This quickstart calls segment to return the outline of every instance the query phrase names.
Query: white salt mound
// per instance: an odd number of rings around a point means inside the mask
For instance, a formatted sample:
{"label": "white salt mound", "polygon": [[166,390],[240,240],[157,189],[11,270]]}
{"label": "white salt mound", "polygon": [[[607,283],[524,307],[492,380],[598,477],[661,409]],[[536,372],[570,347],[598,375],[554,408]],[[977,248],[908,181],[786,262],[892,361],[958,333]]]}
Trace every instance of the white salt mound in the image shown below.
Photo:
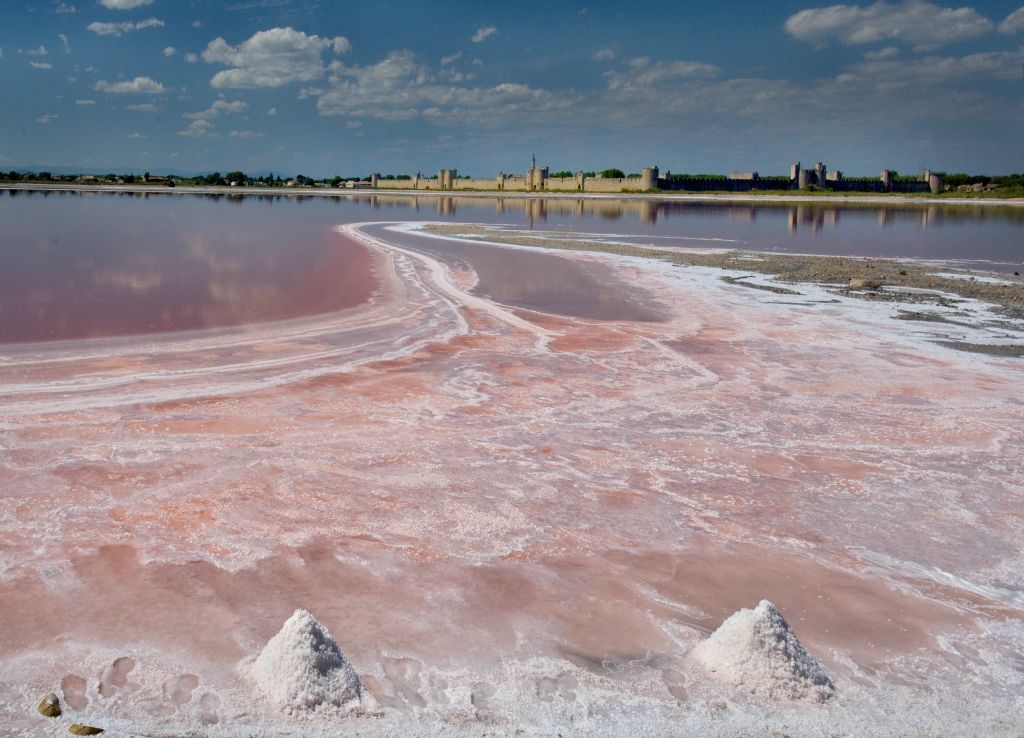
{"label": "white salt mound", "polygon": [[256,685],[278,706],[291,713],[313,710],[323,704],[349,708],[357,707],[362,694],[362,686],[358,676],[327,629],[305,610],[299,608],[284,624],[281,630],[268,642],[251,667],[251,676]]}
{"label": "white salt mound", "polygon": [[824,669],[815,658],[808,653],[776,606],[767,600],[762,600],[755,609],[741,609],[732,615],[707,639],[693,649],[691,657],[719,679],[749,692],[775,698],[807,699],[825,701],[834,695],[834,688]]}

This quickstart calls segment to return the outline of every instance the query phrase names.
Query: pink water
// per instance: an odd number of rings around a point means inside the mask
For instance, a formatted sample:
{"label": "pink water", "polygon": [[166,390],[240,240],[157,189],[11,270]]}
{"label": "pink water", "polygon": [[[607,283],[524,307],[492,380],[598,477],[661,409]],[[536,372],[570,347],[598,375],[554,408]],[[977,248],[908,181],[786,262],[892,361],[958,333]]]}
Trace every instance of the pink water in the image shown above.
{"label": "pink water", "polygon": [[[244,678],[244,664],[299,606],[329,626],[381,708],[379,718],[348,718],[367,733],[515,732],[611,735],[709,730],[741,735],[776,730],[937,734],[945,731],[1013,734],[1022,724],[1024,582],[1021,577],[1024,434],[1023,363],[937,347],[874,304],[828,303],[809,286],[802,302],[725,284],[714,272],[584,254],[530,255],[570,263],[602,284],[602,304],[648,312],[618,320],[501,301],[479,289],[472,246],[444,259],[445,244],[373,227],[324,234],[322,250],[369,254],[361,267],[373,288],[362,302],[287,320],[158,335],[5,345],[0,358],[0,709],[18,731],[64,730],[33,713],[40,695],[56,690],[73,716],[132,734],[334,734],[344,725],[325,715],[313,723],[275,713]],[[834,705],[770,704],[716,685],[686,660],[686,652],[734,610],[771,598],[830,673],[840,696]]]}

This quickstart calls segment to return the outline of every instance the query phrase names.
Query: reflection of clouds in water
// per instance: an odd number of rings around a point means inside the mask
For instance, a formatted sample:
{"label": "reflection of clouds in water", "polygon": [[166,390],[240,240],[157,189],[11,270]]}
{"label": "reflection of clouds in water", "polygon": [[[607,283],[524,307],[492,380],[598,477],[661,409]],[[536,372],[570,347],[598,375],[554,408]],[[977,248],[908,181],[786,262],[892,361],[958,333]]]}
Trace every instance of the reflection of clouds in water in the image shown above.
{"label": "reflection of clouds in water", "polygon": [[161,286],[163,281],[161,274],[154,272],[146,272],[142,271],[134,272],[122,270],[106,270],[94,274],[93,283],[98,287],[120,287],[138,293],[149,291]]}
{"label": "reflection of clouds in water", "polygon": [[237,257],[231,258],[225,257],[223,250],[216,245],[210,243],[208,238],[205,234],[192,232],[194,233],[182,233],[179,238],[185,248],[185,253],[194,260],[208,268],[211,272],[218,273],[233,272],[237,273],[245,271],[249,265],[244,258]]}

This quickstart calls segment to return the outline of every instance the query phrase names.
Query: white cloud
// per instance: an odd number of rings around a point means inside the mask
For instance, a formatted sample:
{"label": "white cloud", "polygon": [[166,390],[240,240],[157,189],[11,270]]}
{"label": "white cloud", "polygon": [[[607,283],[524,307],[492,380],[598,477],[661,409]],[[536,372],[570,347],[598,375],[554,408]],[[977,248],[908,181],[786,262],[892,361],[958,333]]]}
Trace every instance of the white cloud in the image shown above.
{"label": "white cloud", "polygon": [[999,26],[999,32],[1004,34],[1011,35],[1024,30],[1024,5],[1022,7],[1010,14]]}
{"label": "white cloud", "polygon": [[155,0],[99,0],[99,4],[108,9],[117,10],[129,10],[152,4]]}
{"label": "white cloud", "polygon": [[197,138],[215,138],[220,136],[214,129],[213,120],[225,114],[239,114],[245,112],[248,108],[248,103],[240,100],[228,101],[218,98],[207,110],[183,114],[183,117],[193,122],[185,129],[177,133],[179,135]]}
{"label": "white cloud", "polygon": [[76,99],[75,104],[79,106],[88,106],[95,105],[96,101],[93,99]]}
{"label": "white cloud", "polygon": [[30,56],[47,56],[49,52],[44,45],[40,45],[37,49],[27,50],[25,53]]}
{"label": "white cloud", "polygon": [[435,75],[408,50],[391,52],[385,59],[373,65],[348,67],[338,62],[332,65],[329,89],[319,98],[317,106],[322,115],[334,115],[368,117],[390,120],[404,120],[421,116],[443,123],[456,122],[491,124],[516,115],[531,115],[534,120],[577,103],[580,97],[572,91],[551,92],[515,83],[504,83],[489,88],[460,86],[444,83],[449,81],[448,74]]}
{"label": "white cloud", "polygon": [[352,120],[347,122],[346,127],[350,129],[357,129],[363,127],[363,122],[356,120]]}
{"label": "white cloud", "polygon": [[153,113],[158,112],[159,108],[155,105],[150,103],[143,103],[139,104],[133,104],[125,106],[127,109],[140,112]]}
{"label": "white cloud", "polygon": [[880,49],[868,51],[864,53],[864,58],[868,60],[878,60],[892,58],[900,55],[900,50],[896,47],[891,46]]}
{"label": "white cloud", "polygon": [[185,54],[184,58],[187,63],[196,63],[199,59],[198,55],[192,52],[189,52]]}
{"label": "white cloud", "polygon": [[120,36],[126,33],[147,28],[156,27],[162,27],[166,24],[161,20],[154,18],[149,18],[142,21],[136,22],[122,22],[118,23],[106,22],[93,22],[88,25],[87,29],[100,36]]}
{"label": "white cloud", "polygon": [[337,54],[346,52],[351,46],[345,37],[326,38],[301,32],[289,27],[259,31],[238,46],[230,46],[221,36],[209,43],[201,56],[207,63],[222,63],[230,67],[215,74],[210,85],[219,88],[244,88],[277,87],[293,82],[308,82],[322,77],[326,70],[322,57],[324,51],[331,50]]}
{"label": "white cloud", "polygon": [[449,56],[444,56],[440,61],[441,66],[446,66],[451,64],[459,60],[463,56],[463,52],[458,52],[454,54]]}
{"label": "white cloud", "polygon": [[192,28],[198,28],[202,27],[202,22],[199,20],[195,20],[190,23]]}
{"label": "white cloud", "polygon": [[937,85],[945,86],[955,82],[976,79],[1000,79],[1007,80],[1019,78],[1024,60],[1024,46],[1014,52],[987,52],[967,55],[962,57],[948,57],[928,56],[909,64],[902,60],[886,60],[866,61],[852,66],[837,77],[837,81],[846,85],[855,84],[878,91],[903,91]]}
{"label": "white cloud", "polygon": [[297,99],[302,100],[312,97],[318,97],[323,94],[324,90],[322,88],[314,87],[304,87],[299,90],[297,97]]}
{"label": "white cloud", "polygon": [[271,107],[271,108],[267,110],[266,115],[269,116],[276,116],[278,113],[276,107]]}
{"label": "white cloud", "polygon": [[473,43],[481,43],[489,37],[497,33],[497,28],[493,26],[486,26],[478,29],[471,38]]}
{"label": "white cloud", "polygon": [[802,10],[791,16],[785,21],[785,30],[799,40],[818,45],[822,45],[833,39],[847,45],[875,43],[890,40],[902,40],[918,48],[931,48],[945,43],[974,38],[990,32],[995,28],[992,22],[970,7],[954,8],[942,7],[923,0],[905,0],[900,3],[888,3],[883,0],[868,6],[838,5]]}
{"label": "white cloud", "polygon": [[642,57],[629,61],[627,71],[610,71],[605,73],[608,89],[613,92],[627,93],[635,89],[646,90],[653,87],[666,86],[670,87],[681,80],[716,77],[721,71],[714,65],[693,61],[661,61],[652,63],[648,57]]}
{"label": "white cloud", "polygon": [[0,46],[0,59],[4,58],[3,57],[3,48],[4,47]]}
{"label": "white cloud", "polygon": [[594,53],[592,57],[595,61],[608,61],[616,58],[616,54],[614,50],[610,48],[603,48]]}
{"label": "white cloud", "polygon": [[194,120],[186,129],[178,132],[178,135],[183,136],[197,138],[214,138],[219,135],[212,131],[213,125],[210,121],[203,119]]}
{"label": "white cloud", "polygon": [[104,80],[100,80],[95,83],[94,89],[101,92],[119,94],[128,93],[151,94],[162,94],[166,92],[165,87],[160,83],[146,76],[140,76],[130,80],[111,83]]}
{"label": "white cloud", "polygon": [[164,48],[162,52],[163,56],[168,58],[172,57],[176,54],[176,50],[174,46],[169,46]]}
{"label": "white cloud", "polygon": [[72,5],[62,2],[57,2],[54,8],[54,12],[57,14],[72,14],[77,13],[77,9]]}
{"label": "white cloud", "polygon": [[40,124],[46,125],[55,120],[59,118],[59,116],[55,114],[45,114],[34,121]]}
{"label": "white cloud", "polygon": [[248,107],[248,103],[240,100],[230,102],[222,99],[217,99],[207,110],[196,112],[183,114],[183,117],[192,120],[211,120],[218,117],[222,114],[233,113],[243,113]]}
{"label": "white cloud", "polygon": [[71,50],[68,39],[67,35],[61,33],[57,35],[60,38],[65,54],[70,54]]}
{"label": "white cloud", "polygon": [[229,132],[229,136],[233,138],[244,139],[255,139],[264,137],[264,134],[259,132],[248,130],[233,130]]}
{"label": "white cloud", "polygon": [[34,61],[30,61],[30,65],[34,68],[39,69],[49,70],[53,68],[52,64],[45,62],[39,62],[32,60]]}
{"label": "white cloud", "polygon": [[148,135],[138,132],[133,132],[126,137],[132,139],[144,139],[148,138]]}

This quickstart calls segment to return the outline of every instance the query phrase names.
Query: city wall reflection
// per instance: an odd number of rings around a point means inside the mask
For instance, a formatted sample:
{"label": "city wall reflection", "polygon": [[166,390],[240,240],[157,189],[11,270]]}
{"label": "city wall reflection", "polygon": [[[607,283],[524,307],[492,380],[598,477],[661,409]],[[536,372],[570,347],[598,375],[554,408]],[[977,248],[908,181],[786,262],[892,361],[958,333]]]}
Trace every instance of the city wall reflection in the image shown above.
{"label": "city wall reflection", "polygon": [[[477,193],[421,194],[358,191],[339,195],[307,191],[269,191],[262,193],[93,192],[9,190],[7,198],[56,198],[68,203],[89,201],[88,213],[104,207],[104,203],[134,201],[149,207],[118,210],[125,217],[163,217],[165,213],[213,202],[224,207],[209,211],[208,224],[214,226],[235,211],[246,221],[258,213],[282,225],[322,228],[350,222],[418,220],[462,221],[540,229],[606,233],[637,238],[656,237],[662,245],[686,248],[739,248],[747,250],[951,261],[967,267],[1012,273],[1024,270],[1024,206],[876,202],[703,201],[644,198],[522,197],[494,197]],[[55,216],[64,208],[50,209]]]}
{"label": "city wall reflection", "polygon": [[957,204],[945,205],[939,204],[917,205],[911,203],[889,204],[859,203],[851,204],[766,202],[756,203],[671,202],[651,199],[519,198],[468,196],[452,196],[363,193],[324,196],[318,194],[280,193],[254,194],[248,193],[176,194],[172,192],[92,192],[7,189],[8,197],[114,197],[126,199],[145,199],[167,197],[186,197],[239,204],[247,201],[304,203],[328,201],[364,203],[375,209],[392,208],[436,215],[446,218],[456,216],[460,211],[488,209],[497,215],[521,216],[542,222],[553,216],[566,217],[597,217],[609,220],[629,218],[652,224],[676,215],[692,217],[726,218],[731,221],[754,222],[759,216],[784,214],[790,231],[805,229],[815,231],[837,226],[846,217],[871,217],[881,227],[902,223],[914,223],[926,228],[947,221],[970,221],[1003,220],[1024,224],[1024,208],[1011,206],[989,206]]}

